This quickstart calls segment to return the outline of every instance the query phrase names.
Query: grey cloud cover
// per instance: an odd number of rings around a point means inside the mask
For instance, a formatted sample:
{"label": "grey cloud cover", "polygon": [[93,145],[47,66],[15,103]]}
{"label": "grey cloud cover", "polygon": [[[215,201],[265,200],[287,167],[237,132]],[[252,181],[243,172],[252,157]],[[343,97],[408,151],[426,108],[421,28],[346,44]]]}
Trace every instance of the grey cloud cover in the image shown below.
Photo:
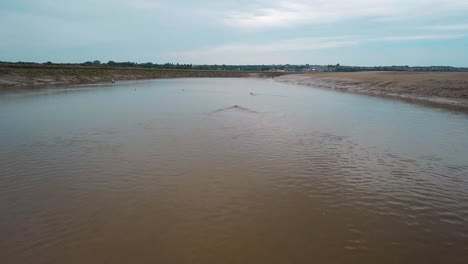
{"label": "grey cloud cover", "polygon": [[0,43],[0,60],[79,62],[92,59],[167,62],[252,64],[257,63],[338,63],[361,65],[390,64],[467,66],[468,54],[463,47],[468,46],[468,19],[465,14],[468,10],[468,2],[456,0],[438,1],[366,0],[344,1],[335,0],[289,1],[265,1],[261,0],[247,1],[215,1],[209,0],[193,1],[139,0],[64,1],[54,0],[2,0],[0,4],[0,33],[3,39]]}

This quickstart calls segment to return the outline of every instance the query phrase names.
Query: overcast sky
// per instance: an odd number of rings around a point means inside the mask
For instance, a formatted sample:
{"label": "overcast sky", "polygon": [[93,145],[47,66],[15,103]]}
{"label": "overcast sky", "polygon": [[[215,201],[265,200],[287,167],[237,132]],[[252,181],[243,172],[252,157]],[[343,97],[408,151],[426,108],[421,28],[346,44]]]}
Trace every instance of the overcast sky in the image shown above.
{"label": "overcast sky", "polygon": [[80,62],[97,59],[102,61],[171,62],[202,64],[333,64],[340,63],[344,65],[441,65],[468,66],[468,0],[462,0],[310,0],[281,1],[277,0],[236,0],[231,1],[209,0],[44,0],[0,0],[0,60],[8,61],[65,62]]}

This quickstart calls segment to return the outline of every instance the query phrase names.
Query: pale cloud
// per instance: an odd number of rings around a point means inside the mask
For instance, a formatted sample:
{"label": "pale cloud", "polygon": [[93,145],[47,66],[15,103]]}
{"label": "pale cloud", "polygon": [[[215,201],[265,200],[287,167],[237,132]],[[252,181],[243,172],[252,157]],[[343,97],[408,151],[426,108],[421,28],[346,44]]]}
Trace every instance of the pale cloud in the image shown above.
{"label": "pale cloud", "polygon": [[[465,65],[467,53],[465,48],[468,38],[468,0],[299,0],[235,0],[229,1],[207,0],[78,0],[0,0],[0,24],[6,26],[0,27],[0,60],[51,61],[63,62],[82,61],[93,59],[165,62],[249,64],[311,62],[321,59],[325,63],[336,61],[358,64],[375,60],[381,48],[392,48],[392,55],[387,55],[386,60],[396,64],[400,60],[410,63],[413,57],[415,63],[426,63],[431,58],[433,64],[448,64],[452,62]],[[416,49],[431,55],[414,57]],[[436,58],[434,54],[444,54],[454,60],[446,60],[441,56]]]}
{"label": "pale cloud", "polygon": [[239,58],[245,58],[251,56],[265,56],[265,54],[278,54],[287,52],[306,51],[326,49],[336,48],[356,45],[360,43],[357,39],[349,37],[325,37],[323,38],[300,38],[284,40],[261,44],[256,44],[238,43],[221,45],[205,49],[195,50],[171,54],[173,56],[184,58],[191,60],[197,60],[201,58],[213,57],[218,58],[226,56],[233,56]]}
{"label": "pale cloud", "polygon": [[447,31],[451,30],[455,31],[456,30],[468,30],[468,24],[453,24],[449,25],[438,25],[426,27],[429,29],[438,30],[447,30]]}
{"label": "pale cloud", "polygon": [[378,40],[391,41],[407,41],[428,40],[442,40],[459,39],[464,38],[467,36],[463,34],[448,34],[446,35],[421,35],[401,36],[391,36],[385,37],[381,39],[376,39]]}
{"label": "pale cloud", "polygon": [[468,1],[460,0],[452,0],[440,1],[434,0],[420,1],[386,0],[356,0],[352,1],[336,0],[312,0],[306,1],[302,0],[288,1],[277,0],[265,1],[253,1],[257,4],[253,7],[228,12],[223,22],[232,27],[250,29],[257,29],[273,27],[287,27],[305,24],[314,24],[329,23],[357,19],[367,19],[386,20],[408,18],[429,15],[436,17],[447,15],[454,13],[462,13],[468,11]]}
{"label": "pale cloud", "polygon": [[287,53],[301,53],[309,51],[331,49],[343,48],[356,46],[368,43],[383,42],[431,41],[460,39],[468,37],[468,35],[458,34],[442,34],[440,35],[405,35],[385,36],[376,38],[372,37],[352,36],[321,37],[315,38],[300,38],[288,39],[260,44],[240,43],[225,44],[203,49],[199,49],[168,54],[170,56],[178,58],[184,61],[193,61],[208,60],[213,63],[225,63],[246,64],[250,61],[245,58],[256,59],[262,58],[265,64],[271,61],[276,64],[279,60],[271,60],[280,57],[287,60],[288,58]]}

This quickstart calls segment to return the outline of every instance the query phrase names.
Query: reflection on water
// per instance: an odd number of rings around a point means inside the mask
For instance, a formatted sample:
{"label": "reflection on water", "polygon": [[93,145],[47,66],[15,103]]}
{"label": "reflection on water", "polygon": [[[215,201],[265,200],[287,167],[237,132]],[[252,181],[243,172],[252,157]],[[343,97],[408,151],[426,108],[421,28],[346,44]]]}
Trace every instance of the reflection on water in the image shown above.
{"label": "reflection on water", "polygon": [[71,90],[50,90],[38,92],[0,95],[0,257],[3,263],[346,263],[466,263],[468,258],[468,119],[466,115],[425,108],[399,102],[252,79],[181,79],[125,83],[110,87],[87,87]]}

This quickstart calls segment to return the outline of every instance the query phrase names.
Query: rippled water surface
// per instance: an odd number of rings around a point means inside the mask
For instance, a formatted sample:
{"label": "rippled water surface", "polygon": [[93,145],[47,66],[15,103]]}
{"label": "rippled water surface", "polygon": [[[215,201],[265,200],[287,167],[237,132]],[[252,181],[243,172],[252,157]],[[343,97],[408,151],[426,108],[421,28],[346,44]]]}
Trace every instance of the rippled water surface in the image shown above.
{"label": "rippled water surface", "polygon": [[436,109],[425,108],[401,102],[253,79],[179,79],[120,83],[115,86],[96,86],[0,94],[0,258],[2,263],[468,263],[468,115]]}

